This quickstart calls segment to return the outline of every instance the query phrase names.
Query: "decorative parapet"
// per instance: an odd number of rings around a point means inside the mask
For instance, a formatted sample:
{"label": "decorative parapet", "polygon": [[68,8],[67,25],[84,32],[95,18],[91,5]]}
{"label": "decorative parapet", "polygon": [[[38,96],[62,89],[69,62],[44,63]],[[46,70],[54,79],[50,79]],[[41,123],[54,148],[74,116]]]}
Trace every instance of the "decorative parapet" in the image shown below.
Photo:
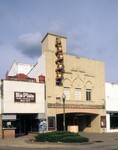
{"label": "decorative parapet", "polygon": [[[106,107],[103,105],[86,105],[72,104],[65,104],[65,108],[68,109],[103,109]],[[48,108],[63,108],[63,104],[55,103],[48,103]]]}

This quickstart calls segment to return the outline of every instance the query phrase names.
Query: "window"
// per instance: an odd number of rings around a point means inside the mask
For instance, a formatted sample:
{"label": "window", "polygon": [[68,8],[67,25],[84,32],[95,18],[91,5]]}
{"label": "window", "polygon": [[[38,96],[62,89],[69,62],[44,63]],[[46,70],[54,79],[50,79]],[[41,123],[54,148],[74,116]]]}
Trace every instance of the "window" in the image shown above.
{"label": "window", "polygon": [[81,89],[80,88],[76,88],[75,91],[75,100],[81,100]]}
{"label": "window", "polygon": [[15,126],[15,121],[11,120],[3,120],[2,125],[3,128],[14,128]]}
{"label": "window", "polygon": [[66,100],[70,100],[70,88],[68,87],[64,87],[64,93],[66,97]]}
{"label": "window", "polygon": [[91,89],[87,89],[86,92],[86,100],[89,101],[91,100]]}

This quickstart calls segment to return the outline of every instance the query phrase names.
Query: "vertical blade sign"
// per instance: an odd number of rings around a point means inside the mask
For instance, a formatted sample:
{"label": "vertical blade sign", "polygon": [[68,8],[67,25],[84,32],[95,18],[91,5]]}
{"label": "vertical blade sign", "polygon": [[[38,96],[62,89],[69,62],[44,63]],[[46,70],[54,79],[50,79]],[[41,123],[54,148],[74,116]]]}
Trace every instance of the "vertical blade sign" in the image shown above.
{"label": "vertical blade sign", "polygon": [[57,50],[56,50],[55,54],[57,58],[57,60],[55,62],[57,66],[56,71],[56,85],[62,85],[62,80],[63,76],[62,78],[63,74],[63,54],[62,49],[61,38],[60,37],[56,37],[56,42],[55,46]]}

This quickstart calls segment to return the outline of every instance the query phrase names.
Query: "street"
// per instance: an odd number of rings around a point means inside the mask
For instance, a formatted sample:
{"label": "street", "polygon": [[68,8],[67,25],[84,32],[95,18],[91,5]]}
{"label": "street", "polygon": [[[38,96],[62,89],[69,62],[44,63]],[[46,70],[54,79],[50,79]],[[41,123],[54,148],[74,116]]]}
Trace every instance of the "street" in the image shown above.
{"label": "street", "polygon": [[24,136],[13,139],[0,139],[0,150],[118,150],[118,133],[80,133],[80,135],[84,136],[89,138],[91,140],[87,143],[79,143],[81,144],[75,143],[50,143],[46,142],[44,143],[34,142],[30,140],[31,138],[32,140],[33,136]]}
{"label": "street", "polygon": [[57,146],[53,145],[55,146],[51,145],[53,146],[48,145],[46,146],[45,144],[43,148],[41,148],[42,146],[40,148],[40,143],[38,146],[34,144],[34,148],[31,143],[31,147],[30,148],[30,143],[28,147],[29,148],[23,147],[23,145],[20,147],[10,147],[2,146],[1,145],[0,150],[56,150],[54,149],[59,150],[78,150],[76,149],[81,150],[92,150],[90,149],[95,150],[118,150],[118,141],[116,140],[112,141],[102,142],[100,141],[92,143],[76,144],[74,145],[75,144],[70,145],[72,144],[68,144],[63,146],[61,144],[57,144]]}

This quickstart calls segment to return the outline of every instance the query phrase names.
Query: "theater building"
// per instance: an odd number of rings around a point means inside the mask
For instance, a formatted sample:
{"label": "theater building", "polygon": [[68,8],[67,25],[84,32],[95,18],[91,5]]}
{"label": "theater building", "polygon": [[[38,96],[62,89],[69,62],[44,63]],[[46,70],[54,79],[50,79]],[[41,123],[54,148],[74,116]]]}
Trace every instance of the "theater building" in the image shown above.
{"label": "theater building", "polygon": [[[37,124],[40,119],[46,119],[47,123],[47,131],[62,130],[76,130],[75,132],[83,131],[84,132],[97,132],[101,133],[106,131],[106,122],[105,99],[105,83],[104,62],[70,55],[67,52],[66,44],[67,38],[62,36],[53,34],[47,33],[41,43],[42,47],[42,53],[35,65],[24,64],[14,61],[12,66],[8,72],[5,80],[1,80],[0,85],[1,89],[0,108],[0,132],[2,137],[5,134],[10,134],[4,129],[10,128],[14,128],[13,130],[17,134],[24,134],[28,132],[38,130]],[[65,122],[63,119],[65,113]],[[62,95],[66,97],[62,98]]]}
{"label": "theater building", "polygon": [[[42,54],[39,58],[37,63],[34,67],[28,74],[29,77],[38,79],[38,76],[42,74],[45,76],[46,90],[46,117],[48,125],[47,131],[59,130],[57,131],[63,130],[63,114],[65,109],[65,126],[66,130],[69,130],[69,127],[76,126],[78,129],[78,131],[91,132],[105,132],[106,128],[106,123],[105,100],[105,79],[104,66],[104,62],[85,58],[74,56],[67,54],[67,50],[66,45],[67,38],[65,37],[48,33],[42,41]],[[62,98],[63,92],[66,97],[65,102],[64,104]]]}

